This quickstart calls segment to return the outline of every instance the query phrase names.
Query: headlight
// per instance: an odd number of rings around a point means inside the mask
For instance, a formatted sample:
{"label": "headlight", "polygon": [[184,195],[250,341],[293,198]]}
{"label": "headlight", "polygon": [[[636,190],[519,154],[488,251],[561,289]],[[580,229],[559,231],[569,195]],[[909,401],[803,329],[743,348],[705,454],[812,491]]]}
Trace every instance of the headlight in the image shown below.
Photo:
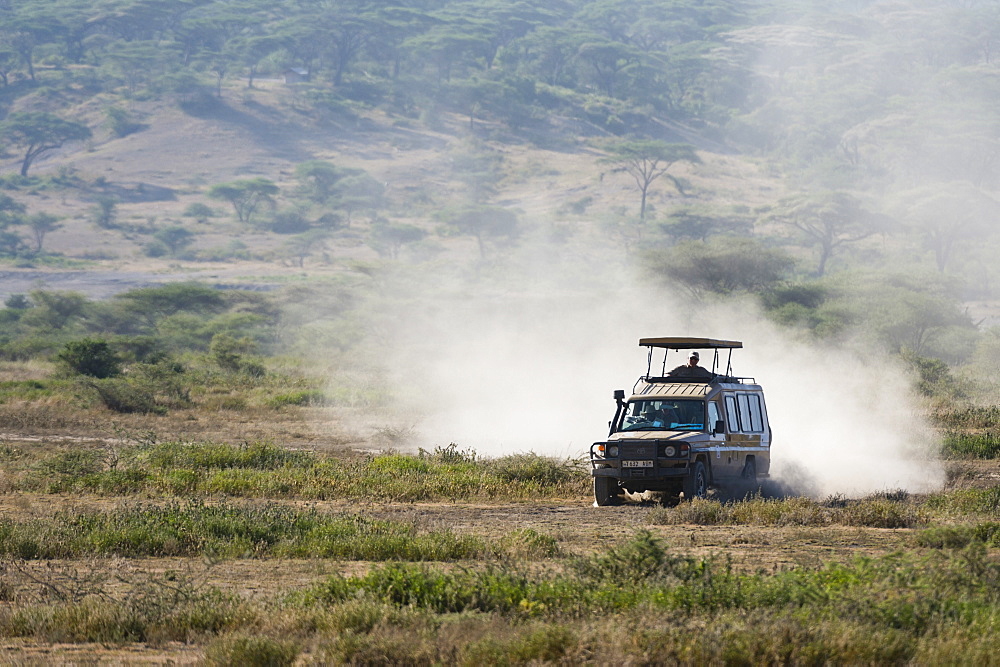
{"label": "headlight", "polygon": [[674,457],[676,454],[676,450],[674,446],[669,445],[664,448],[664,457]]}
{"label": "headlight", "polygon": [[615,445],[611,445],[607,447],[607,452],[609,457],[618,457],[619,453],[619,447]]}

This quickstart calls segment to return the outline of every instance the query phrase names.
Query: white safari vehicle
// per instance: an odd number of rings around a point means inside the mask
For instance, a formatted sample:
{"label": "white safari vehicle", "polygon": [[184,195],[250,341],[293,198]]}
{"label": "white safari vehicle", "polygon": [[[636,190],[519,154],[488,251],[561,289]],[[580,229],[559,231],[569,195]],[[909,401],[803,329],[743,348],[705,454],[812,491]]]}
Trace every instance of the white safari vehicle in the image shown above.
{"label": "white safari vehicle", "polygon": [[[741,488],[750,487],[769,473],[771,433],[762,389],[753,378],[735,376],[731,369],[732,350],[742,348],[742,342],[702,338],[663,337],[640,339],[639,345],[649,349],[647,371],[635,384],[631,395],[626,401],[624,389],[614,391],[617,408],[607,440],[591,445],[590,456],[596,506],[612,505],[626,492],[662,491],[669,495],[682,495],[687,499],[704,496],[711,484]],[[660,375],[652,375],[654,353],[663,349],[663,360]],[[674,357],[680,365],[668,371],[667,358],[671,350],[684,352]],[[721,351],[728,352],[724,370],[719,363]],[[699,356],[698,363],[683,365],[691,356]]]}

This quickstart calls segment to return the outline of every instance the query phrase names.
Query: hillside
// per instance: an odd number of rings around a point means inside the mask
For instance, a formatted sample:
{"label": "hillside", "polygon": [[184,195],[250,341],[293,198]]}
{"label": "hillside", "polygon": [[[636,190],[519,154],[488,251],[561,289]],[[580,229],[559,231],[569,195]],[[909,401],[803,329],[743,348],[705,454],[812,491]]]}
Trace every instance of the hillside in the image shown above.
{"label": "hillside", "polygon": [[[599,163],[604,153],[590,145],[588,136],[572,134],[581,125],[552,118],[545,127],[557,149],[546,149],[509,135],[498,124],[480,122],[470,131],[467,119],[447,113],[437,130],[374,110],[332,119],[294,109],[294,90],[280,81],[258,80],[252,90],[236,85],[195,116],[170,103],[137,104],[132,112],[142,129],[123,138],[99,132],[83,151],[73,145],[38,162],[34,173],[51,176],[67,170],[87,186],[54,194],[39,192],[29,200],[29,210],[47,211],[66,218],[65,226],[47,237],[46,249],[74,258],[106,257],[123,271],[144,267],[160,270],[177,259],[158,263],[140,254],[139,236],[95,228],[88,211],[101,193],[119,197],[118,219],[152,227],[184,222],[183,211],[194,202],[206,203],[218,208],[222,218],[209,226],[189,225],[198,235],[197,248],[223,244],[227,238],[237,237],[261,253],[275,246],[280,239],[226,223],[226,205],[205,198],[209,185],[241,178],[262,176],[289,190],[295,189],[294,167],[309,160],[326,160],[341,166],[363,169],[385,185],[394,219],[407,219],[433,232],[432,208],[421,216],[409,208],[414,197],[426,197],[443,206],[462,197],[462,185],[451,172],[451,156],[465,141],[476,140],[503,156],[504,169],[493,200],[523,212],[530,224],[562,223],[592,228],[594,219],[616,208],[636,208],[636,186],[626,174],[609,174],[610,166]],[[653,203],[660,206],[708,200],[734,205],[755,206],[769,200],[781,182],[762,177],[751,160],[701,151],[705,163],[696,169],[681,164],[676,171],[695,185],[687,198],[662,186],[651,191]],[[377,254],[350,241],[333,242],[338,259],[377,258]],[[587,216],[572,216],[565,208],[580,200],[587,200]],[[442,239],[443,245],[462,255],[468,240]],[[180,263],[189,270],[226,271],[219,267]],[[18,162],[10,157],[0,168],[13,169]],[[80,114],[100,103],[82,104]]]}

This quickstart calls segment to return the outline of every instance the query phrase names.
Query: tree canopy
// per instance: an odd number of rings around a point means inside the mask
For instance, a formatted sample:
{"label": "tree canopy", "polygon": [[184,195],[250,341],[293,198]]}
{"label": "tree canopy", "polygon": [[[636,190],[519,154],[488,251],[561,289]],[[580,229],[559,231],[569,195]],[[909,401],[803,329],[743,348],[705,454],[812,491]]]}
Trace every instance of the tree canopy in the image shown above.
{"label": "tree canopy", "polygon": [[30,168],[35,161],[44,155],[61,147],[68,142],[90,139],[92,133],[88,127],[82,124],[66,120],[54,114],[46,112],[13,112],[0,125],[0,136],[6,142],[21,147],[24,151],[21,162],[20,175],[27,176]]}

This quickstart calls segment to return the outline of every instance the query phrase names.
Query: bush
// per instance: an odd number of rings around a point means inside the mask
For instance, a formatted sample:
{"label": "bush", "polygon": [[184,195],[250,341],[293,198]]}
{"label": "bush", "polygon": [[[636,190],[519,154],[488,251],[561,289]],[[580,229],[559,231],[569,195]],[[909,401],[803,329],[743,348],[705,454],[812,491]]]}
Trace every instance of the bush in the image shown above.
{"label": "bush", "polygon": [[114,136],[121,138],[138,131],[142,129],[142,125],[134,121],[131,115],[127,110],[120,107],[109,107],[106,112],[108,128]]}
{"label": "bush", "polygon": [[279,640],[264,636],[239,634],[218,638],[207,647],[205,654],[205,664],[210,666],[227,667],[277,667],[294,664],[300,652],[300,648],[295,642],[288,640]]}
{"label": "bush", "polygon": [[245,355],[255,352],[255,345],[252,340],[247,337],[237,339],[226,333],[219,333],[212,337],[209,350],[213,359],[220,368],[233,373],[241,372],[254,377],[261,377],[266,374],[266,370],[260,363],[245,359]]}
{"label": "bush", "polygon": [[919,546],[935,548],[964,548],[975,541],[991,546],[1000,546],[1000,524],[993,522],[985,522],[972,526],[965,525],[955,526],[937,526],[923,530],[915,536],[915,541]]}
{"label": "bush", "polygon": [[103,379],[121,375],[121,361],[106,341],[88,338],[67,343],[62,351],[57,355],[57,359],[63,363],[74,373]]}
{"label": "bush", "polygon": [[203,203],[199,202],[195,202],[187,206],[181,216],[195,218],[197,222],[202,223],[207,222],[208,218],[216,217],[217,214],[215,210]]}
{"label": "bush", "polygon": [[163,257],[169,254],[170,250],[166,244],[159,240],[153,239],[142,246],[143,253],[148,257],[153,258],[158,258]]}
{"label": "bush", "polygon": [[280,394],[272,397],[268,402],[270,406],[275,408],[292,405],[301,406],[320,406],[328,404],[325,394],[319,390],[301,390],[295,392]]}
{"label": "bush", "polygon": [[573,477],[578,466],[572,461],[568,460],[561,461],[550,457],[544,457],[530,452],[521,454],[508,455],[491,462],[491,467],[498,476],[505,481],[534,482],[545,485],[556,484],[569,480]]}
{"label": "bush", "polygon": [[158,405],[153,394],[146,389],[140,387],[135,383],[122,378],[106,378],[101,380],[89,381],[84,384],[96,392],[101,402],[109,409],[115,412],[128,414],[133,413],[164,413],[166,409]]}

